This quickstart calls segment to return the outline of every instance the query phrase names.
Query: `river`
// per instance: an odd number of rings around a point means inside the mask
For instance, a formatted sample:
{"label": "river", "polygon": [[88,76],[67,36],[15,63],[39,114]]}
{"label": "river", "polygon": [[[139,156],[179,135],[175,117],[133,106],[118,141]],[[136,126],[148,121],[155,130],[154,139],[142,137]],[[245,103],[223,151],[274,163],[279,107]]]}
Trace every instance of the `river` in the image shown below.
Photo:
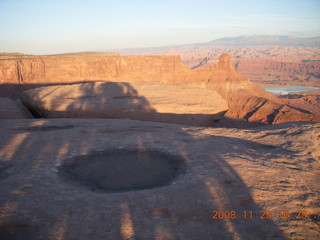
{"label": "river", "polygon": [[319,90],[320,88],[314,87],[296,86],[276,86],[272,87],[262,87],[267,91],[276,94],[287,94],[295,92],[300,92],[314,90]]}

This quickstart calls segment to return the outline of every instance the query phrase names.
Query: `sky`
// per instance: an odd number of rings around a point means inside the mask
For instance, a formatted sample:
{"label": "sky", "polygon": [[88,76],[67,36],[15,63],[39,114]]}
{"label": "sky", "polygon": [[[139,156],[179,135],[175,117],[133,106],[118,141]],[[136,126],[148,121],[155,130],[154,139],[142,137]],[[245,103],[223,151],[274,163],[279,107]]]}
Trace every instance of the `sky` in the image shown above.
{"label": "sky", "polygon": [[320,36],[320,0],[0,0],[0,52],[19,52],[29,54],[49,54],[70,52],[108,50],[124,48],[134,48],[163,46],[205,42],[224,37],[232,37],[243,35],[265,34],[270,35],[293,35],[299,37],[311,37]]}

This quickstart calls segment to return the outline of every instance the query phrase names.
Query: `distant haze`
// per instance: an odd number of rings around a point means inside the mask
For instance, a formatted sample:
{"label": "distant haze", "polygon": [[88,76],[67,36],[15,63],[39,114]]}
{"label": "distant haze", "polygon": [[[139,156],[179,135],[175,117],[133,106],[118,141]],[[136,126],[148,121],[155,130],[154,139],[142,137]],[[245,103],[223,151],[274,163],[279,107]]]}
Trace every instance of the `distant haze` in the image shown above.
{"label": "distant haze", "polygon": [[[292,36],[272,35],[248,35],[244,36],[230,37],[221,38],[206,42],[200,43],[187,44],[167,46],[158,47],[142,48],[133,48],[115,49],[115,51],[120,53],[124,55],[149,54],[168,54],[172,50],[182,50],[193,49],[193,50],[206,47],[222,47],[226,48],[231,47],[249,47],[270,46],[268,47],[277,46],[284,46],[307,47],[320,47],[320,37],[304,38],[296,37]],[[108,51],[108,49],[99,49],[99,51]]]}
{"label": "distant haze", "polygon": [[208,45],[227,46],[237,46],[241,47],[246,46],[301,46],[320,47],[320,37],[305,38],[301,38],[290,35],[289,36],[273,35],[272,36],[268,35],[255,35],[251,36],[228,37],[214,40],[204,44]]}
{"label": "distant haze", "polygon": [[[160,1],[138,0],[58,0],[52,1],[30,0],[0,0],[0,52],[20,52],[30,54],[46,54],[85,51],[91,51],[102,49],[137,48],[176,45],[205,42],[220,38],[252,35],[256,34],[260,36],[271,35],[278,35],[293,36],[283,40],[293,43],[296,37],[310,38],[320,36],[320,0],[245,0],[241,1],[235,0],[222,1],[214,0],[164,0]],[[231,45],[238,44],[231,39],[223,39],[224,45],[228,40]],[[259,40],[271,43],[278,40],[269,38]]]}

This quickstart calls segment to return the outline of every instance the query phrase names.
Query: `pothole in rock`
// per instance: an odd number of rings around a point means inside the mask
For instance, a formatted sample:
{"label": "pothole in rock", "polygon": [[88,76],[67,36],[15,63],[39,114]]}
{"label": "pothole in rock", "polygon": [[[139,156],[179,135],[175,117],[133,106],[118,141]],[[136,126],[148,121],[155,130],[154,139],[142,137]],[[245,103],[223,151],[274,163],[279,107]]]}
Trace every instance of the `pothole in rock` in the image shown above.
{"label": "pothole in rock", "polygon": [[112,151],[96,152],[86,155],[68,159],[59,167],[59,174],[65,179],[71,179],[72,181],[85,186],[94,191],[119,192],[136,190],[147,189],[168,185],[172,182],[172,180],[185,171],[185,164],[184,160],[176,156],[155,151],[119,150],[117,151]]}

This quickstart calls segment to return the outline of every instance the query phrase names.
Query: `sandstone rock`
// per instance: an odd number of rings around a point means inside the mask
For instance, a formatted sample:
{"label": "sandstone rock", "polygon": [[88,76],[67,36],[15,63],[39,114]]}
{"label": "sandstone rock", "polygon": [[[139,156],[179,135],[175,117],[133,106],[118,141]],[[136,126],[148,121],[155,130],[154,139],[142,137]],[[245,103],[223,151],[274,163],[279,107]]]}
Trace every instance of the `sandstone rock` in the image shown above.
{"label": "sandstone rock", "polygon": [[9,98],[0,98],[0,119],[23,119],[30,118],[32,117],[30,113],[20,104]]}
{"label": "sandstone rock", "polygon": [[159,83],[180,81],[188,75],[192,71],[183,64],[179,56],[127,56],[111,55],[108,53],[88,53],[84,54],[68,54],[41,56],[21,56],[15,59],[4,60],[0,59],[0,78],[3,83],[59,83],[86,81],[97,81],[101,80],[123,82],[150,82]]}
{"label": "sandstone rock", "polygon": [[240,119],[243,119],[249,122],[259,122],[269,124],[273,124],[285,122],[300,121],[320,121],[320,115],[309,113],[311,112],[304,111],[285,105],[280,104],[262,97],[254,97],[243,97],[238,99],[238,101],[234,101],[229,110],[225,117]]}
{"label": "sandstone rock", "polygon": [[[18,119],[16,120],[0,120],[0,180],[1,184],[0,193],[0,239],[137,239],[141,240],[160,239],[186,239],[190,240],[209,239],[290,239],[293,235],[297,239],[317,239],[319,235],[317,223],[312,221],[313,216],[319,216],[320,208],[318,203],[320,189],[319,182],[319,171],[320,143],[319,134],[320,124],[308,122],[279,124],[248,130],[195,127],[181,125],[118,119],[40,119],[30,120]],[[101,174],[102,184],[110,184],[109,177],[119,177],[113,175],[122,169],[129,174],[122,174],[131,185],[130,179],[135,179],[139,169],[126,167],[129,160],[134,161],[139,165],[147,165],[147,170],[161,163],[154,156],[170,161],[172,156],[183,161],[186,169],[180,173],[165,186],[112,193],[88,187],[81,182],[66,177],[59,171],[72,159],[80,160],[75,170],[83,177]],[[126,153],[134,151],[146,153],[144,159],[132,159],[130,155],[125,155],[123,159],[114,157],[115,151]],[[235,210],[239,219],[214,219],[214,211],[221,211],[221,216],[225,216]],[[263,211],[269,211],[273,214],[271,219],[261,219]],[[114,172],[109,169],[103,172],[108,161],[115,163]],[[243,214],[244,210],[252,211],[253,217],[245,218]],[[291,218],[287,219],[279,214],[287,210]],[[90,157],[99,155],[101,162],[97,161]],[[305,214],[304,219],[299,219],[299,211]],[[150,175],[144,173],[141,177],[147,179]],[[147,153],[160,153],[155,155]]]}
{"label": "sandstone rock", "polygon": [[[251,76],[260,83],[265,84],[283,85],[304,86],[319,86],[319,78],[320,66],[319,61],[305,61],[306,57],[302,55],[298,60],[293,59],[296,56],[292,56],[292,59],[286,60],[284,61],[279,57],[259,58],[249,59],[239,59],[236,64],[237,64],[237,71],[241,72],[247,76]],[[291,60],[292,62],[288,62]]]}
{"label": "sandstone rock", "polygon": [[227,104],[215,90],[191,87],[187,87],[137,83],[94,82],[92,83],[87,83],[59,86],[43,87],[30,90],[24,92],[21,98],[24,104],[34,111],[40,116],[49,118],[124,118],[142,120],[208,126],[212,125],[214,121],[218,121],[227,109]]}
{"label": "sandstone rock", "polygon": [[[277,86],[281,85],[304,86],[320,86],[320,63],[319,48],[296,46],[259,46],[237,47],[225,47],[199,46],[192,46],[160,51],[155,52],[144,50],[143,54],[147,55],[162,54],[173,54],[181,56],[185,64],[191,68],[204,68],[216,63],[219,55],[227,52],[234,56],[233,62],[238,72],[246,76],[256,83],[264,85],[272,85]],[[135,51],[136,56],[142,52]],[[129,54],[129,52],[124,51],[123,54]]]}
{"label": "sandstone rock", "polygon": [[[181,86],[191,86],[212,89],[223,97],[227,103],[229,110],[226,116],[230,118],[252,122],[253,121],[260,121],[266,124],[270,124],[278,122],[307,120],[310,121],[317,121],[318,117],[304,111],[290,107],[286,107],[285,114],[281,114],[281,118],[275,117],[278,113],[278,109],[282,108],[281,101],[274,94],[268,93],[257,85],[251,82],[244,76],[238,73],[231,63],[230,54],[224,54],[221,55],[217,64],[208,68],[191,70],[183,64],[180,57],[176,56],[128,56],[110,55],[102,53],[88,53],[75,55],[70,54],[64,55],[42,56],[28,56],[0,61],[0,78],[3,82],[28,83],[45,83],[47,84],[86,81],[96,81],[100,80],[107,81],[135,83],[139,82],[144,83],[163,84]],[[239,103],[248,104],[247,106],[239,105]],[[188,114],[184,119],[191,118]],[[154,117],[148,118],[142,117],[145,119],[154,119]],[[160,118],[164,116],[163,114],[156,117]],[[131,118],[132,113],[126,116]],[[266,103],[261,105],[261,101]]]}
{"label": "sandstone rock", "polygon": [[248,81],[248,79],[236,72],[231,63],[229,54],[224,54],[220,56],[219,63],[210,68],[215,80],[208,83],[208,87],[215,89],[226,99],[229,109],[225,116],[230,119],[243,120],[250,122],[258,122],[266,124],[271,124],[296,121],[320,121],[320,115],[311,113],[300,109],[281,104],[279,99],[273,94],[267,92],[255,84]]}
{"label": "sandstone rock", "polygon": [[105,53],[96,53],[94,54],[67,54],[47,56],[20,56],[15,59],[3,60],[0,59],[0,78],[3,83],[46,83],[44,84],[64,82],[97,81],[134,82],[161,83],[179,85],[185,85],[204,86],[219,82],[228,82],[247,83],[248,79],[236,72],[230,61],[230,54],[222,54],[219,63],[209,68],[191,70],[183,64],[179,56],[118,56],[120,55],[111,56]]}
{"label": "sandstone rock", "polygon": [[310,93],[299,93],[284,95],[280,98],[282,103],[288,105],[290,105],[297,108],[304,109],[312,113],[316,114],[320,114],[320,90],[312,90],[314,91],[310,91]]}

